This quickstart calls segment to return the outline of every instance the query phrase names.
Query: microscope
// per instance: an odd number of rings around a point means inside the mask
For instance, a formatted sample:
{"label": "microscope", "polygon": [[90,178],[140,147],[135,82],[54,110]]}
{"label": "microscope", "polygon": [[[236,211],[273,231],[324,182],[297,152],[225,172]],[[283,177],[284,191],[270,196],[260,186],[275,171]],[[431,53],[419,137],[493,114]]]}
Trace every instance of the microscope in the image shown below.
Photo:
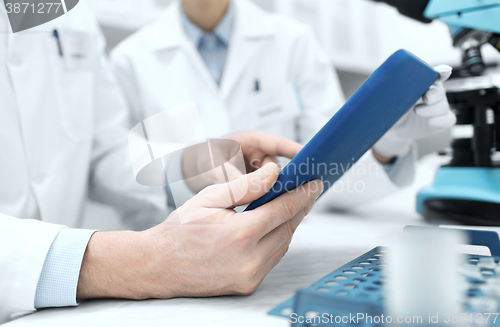
{"label": "microscope", "polygon": [[425,188],[417,195],[417,211],[429,221],[440,222],[452,221],[457,223],[469,225],[500,226],[500,89],[485,73],[488,67],[483,61],[482,48],[491,45],[500,52],[500,0],[374,0],[378,2],[384,2],[397,8],[400,13],[425,23],[437,19],[448,24],[453,40],[453,45],[462,50],[463,66],[454,72],[451,79],[445,84],[448,100],[457,117],[457,128],[467,128],[472,133],[452,140],[452,157],[451,162],[439,169],[433,185]]}

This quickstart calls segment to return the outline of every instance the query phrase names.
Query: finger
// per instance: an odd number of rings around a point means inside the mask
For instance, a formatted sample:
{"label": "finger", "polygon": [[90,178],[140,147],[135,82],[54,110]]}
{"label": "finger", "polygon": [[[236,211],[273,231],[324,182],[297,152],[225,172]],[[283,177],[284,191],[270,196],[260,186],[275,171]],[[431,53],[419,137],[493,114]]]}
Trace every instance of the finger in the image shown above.
{"label": "finger", "polygon": [[279,167],[273,162],[271,162],[254,172],[246,175],[230,183],[229,183],[234,195],[235,201],[235,206],[247,204],[261,197],[271,189],[275,183],[279,175]]}
{"label": "finger", "polygon": [[[262,261],[260,259],[256,259],[256,262],[259,264],[257,272],[250,278],[242,280],[243,284],[247,284],[251,290],[250,293],[256,291],[270,271],[275,267],[287,252],[289,248],[289,242],[277,250],[273,254],[268,260]],[[249,294],[248,290],[242,293],[240,292],[233,293],[236,295],[247,295]]]}
{"label": "finger", "polygon": [[280,248],[285,244],[289,244],[297,228],[304,218],[309,213],[312,208],[312,204],[311,204],[299,212],[295,217],[281,225],[266,235],[258,242],[257,247],[257,252],[262,261],[266,261]]}
{"label": "finger", "polygon": [[304,185],[292,191],[285,193],[272,201],[254,210],[242,213],[241,216],[247,216],[247,218],[240,220],[246,225],[241,228],[258,228],[261,236],[266,235],[273,230],[296,216],[300,211],[314,203],[317,198],[321,195],[324,189],[323,183],[319,180],[315,180]]}
{"label": "finger", "polygon": [[245,149],[247,146],[264,153],[268,156],[283,156],[291,159],[304,147],[297,143],[284,138],[260,132],[252,132],[248,133],[245,133],[241,139],[238,135],[234,135],[235,139],[240,142],[244,151],[244,155],[247,156],[247,153],[245,153]]}
{"label": "finger", "polygon": [[282,156],[291,159],[294,157],[302,150],[303,146],[298,143],[279,137],[262,133],[262,134],[259,138],[259,143],[260,149],[265,152],[267,156]]}
{"label": "finger", "polygon": [[435,103],[430,105],[426,104],[416,105],[415,110],[416,114],[422,117],[427,118],[444,115],[445,114],[449,112],[451,112],[449,104],[446,99],[444,99],[437,103]]}
{"label": "finger", "polygon": [[434,67],[434,69],[439,75],[439,77],[436,82],[437,83],[442,83],[450,78],[452,74],[453,69],[451,66],[445,65],[441,65]]}
{"label": "finger", "polygon": [[282,246],[269,257],[263,264],[261,268],[257,273],[255,277],[257,281],[258,280],[263,281],[264,279],[269,273],[281,260],[286,254],[288,252],[289,246],[291,242],[291,238],[289,242],[288,242]]}
{"label": "finger", "polygon": [[276,157],[272,156],[266,156],[263,161],[262,164],[262,166],[264,166],[268,164],[269,163],[276,163],[274,164],[279,165],[279,161]]}
{"label": "finger", "polygon": [[224,182],[234,181],[235,180],[244,175],[236,166],[229,162],[228,162],[224,164],[224,166],[227,176],[228,180],[224,180]]}
{"label": "finger", "polygon": [[[201,197],[200,194],[192,198],[183,205],[176,209],[168,218],[165,222],[167,224],[187,224],[191,223],[198,224],[204,224],[223,223],[228,217],[232,217],[236,213],[233,209],[228,209],[229,206],[222,207],[214,204],[213,202],[207,202],[207,197]],[[225,197],[229,199],[228,193],[226,191]]]}
{"label": "finger", "polygon": [[279,173],[279,169],[273,162],[252,173],[244,175],[228,183],[210,186],[199,193],[199,202],[203,207],[210,208],[229,208],[242,205],[247,204],[259,198],[268,192],[277,180]]}
{"label": "finger", "polygon": [[457,121],[456,115],[451,112],[441,116],[434,117],[429,119],[429,122],[428,122],[431,127],[438,128],[446,129],[452,127],[456,124],[456,119]]}
{"label": "finger", "polygon": [[436,103],[442,100],[442,99],[446,99],[446,92],[444,88],[443,83],[448,80],[452,73],[452,67],[445,65],[435,66],[434,69],[439,75],[437,79],[424,95],[417,101],[415,105],[418,106],[422,104],[431,104]]}
{"label": "finger", "polygon": [[255,158],[251,161],[249,166],[251,167],[252,171],[254,171],[262,167],[263,167],[269,163],[274,163],[279,166],[280,162],[277,157],[271,156],[264,156],[263,159],[255,159]]}
{"label": "finger", "polygon": [[443,85],[432,85],[428,90],[422,97],[422,103],[424,104],[431,105],[440,102],[444,100],[445,101],[447,100],[446,91]]}
{"label": "finger", "polygon": [[244,174],[235,166],[231,162],[227,162],[222,166],[218,167],[207,172],[199,175],[201,177],[205,178],[208,184],[213,183],[226,183],[235,180]]}
{"label": "finger", "polygon": [[252,158],[248,166],[250,167],[249,171],[246,171],[249,173],[254,171],[262,167],[263,167],[269,163],[274,163],[279,167],[280,167],[280,163],[278,159],[276,157],[272,156],[265,156],[261,159],[256,158]]}

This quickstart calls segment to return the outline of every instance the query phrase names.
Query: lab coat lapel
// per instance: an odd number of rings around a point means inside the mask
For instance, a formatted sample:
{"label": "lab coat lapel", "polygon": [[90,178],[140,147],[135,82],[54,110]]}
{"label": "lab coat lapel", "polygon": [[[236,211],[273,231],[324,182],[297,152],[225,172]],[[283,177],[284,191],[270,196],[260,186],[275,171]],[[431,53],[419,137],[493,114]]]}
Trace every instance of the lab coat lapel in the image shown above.
{"label": "lab coat lapel", "polygon": [[187,57],[190,64],[193,65],[195,71],[199,76],[215,94],[218,92],[218,86],[213,77],[210,73],[204,61],[199,52],[191,40],[186,38],[185,42],[183,42],[182,51],[184,51]]}
{"label": "lab coat lapel", "polygon": [[235,6],[235,19],[226,61],[221,82],[221,92],[223,98],[227,98],[236,86],[241,76],[247,67],[249,62],[261,51],[268,37],[272,37],[274,32],[273,27],[267,18],[267,14],[253,4],[246,0],[232,1]]}
{"label": "lab coat lapel", "polygon": [[153,44],[153,48],[157,51],[161,51],[169,49],[174,49],[178,51],[182,51],[190,65],[193,65],[194,70],[198,76],[192,77],[196,80],[200,79],[204,81],[207,85],[214,93],[218,93],[218,86],[210,73],[206,65],[194,44],[187,34],[182,24],[182,19],[180,13],[181,8],[179,1],[175,1],[166,11],[164,15],[157,22],[157,36],[152,40]]}

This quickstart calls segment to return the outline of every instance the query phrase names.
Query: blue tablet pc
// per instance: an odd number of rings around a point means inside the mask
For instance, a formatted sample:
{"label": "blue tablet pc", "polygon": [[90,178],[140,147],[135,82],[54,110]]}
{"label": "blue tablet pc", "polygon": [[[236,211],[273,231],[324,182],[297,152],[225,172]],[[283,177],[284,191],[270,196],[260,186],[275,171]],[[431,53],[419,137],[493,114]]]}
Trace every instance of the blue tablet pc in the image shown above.
{"label": "blue tablet pc", "polygon": [[[404,50],[400,50],[394,54],[372,74],[369,78],[333,117],[291,161],[281,172],[276,183],[269,192],[249,205],[245,211],[252,210],[272,200],[285,192],[293,190],[303,184],[316,179],[322,180],[326,191],[406,113],[437,79],[439,75],[427,64],[412,54]],[[331,174],[330,168],[333,164],[342,168]]]}

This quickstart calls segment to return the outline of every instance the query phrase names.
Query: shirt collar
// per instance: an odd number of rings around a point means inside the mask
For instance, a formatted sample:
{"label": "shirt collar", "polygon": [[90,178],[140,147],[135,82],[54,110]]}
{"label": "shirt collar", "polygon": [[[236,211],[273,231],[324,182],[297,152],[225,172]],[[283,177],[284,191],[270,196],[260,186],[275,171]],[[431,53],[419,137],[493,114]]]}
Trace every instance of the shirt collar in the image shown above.
{"label": "shirt collar", "polygon": [[[234,18],[234,10],[233,5],[231,1],[225,15],[219,23],[211,34],[214,34],[215,35],[228,46],[233,26]],[[181,16],[183,24],[188,35],[193,42],[198,46],[202,37],[206,35],[210,34],[205,32],[201,29],[188,18],[181,5]]]}

